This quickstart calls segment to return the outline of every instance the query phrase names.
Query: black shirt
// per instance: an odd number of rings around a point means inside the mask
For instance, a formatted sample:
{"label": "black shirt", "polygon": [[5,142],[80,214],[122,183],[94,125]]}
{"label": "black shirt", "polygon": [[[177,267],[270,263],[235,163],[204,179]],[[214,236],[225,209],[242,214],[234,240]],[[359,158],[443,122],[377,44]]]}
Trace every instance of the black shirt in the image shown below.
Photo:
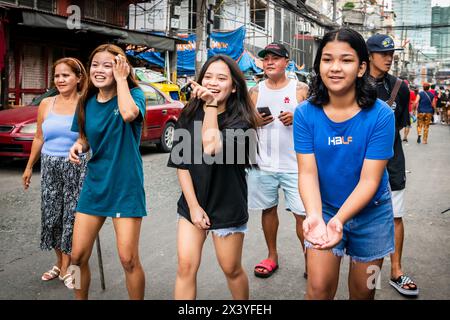
{"label": "black shirt", "polygon": [[[403,81],[396,97],[395,101],[391,107],[395,114],[396,130],[394,145],[394,156],[388,161],[387,168],[389,175],[389,180],[391,188],[394,191],[404,189],[406,184],[405,163],[405,159],[400,135],[399,131],[403,128],[410,125],[410,119],[408,107],[409,103],[410,93],[408,86]],[[377,87],[378,98],[386,102],[389,100],[397,78],[387,73],[383,78],[377,79],[375,80]]]}
{"label": "black shirt", "polygon": [[[221,153],[216,155],[216,159],[223,159],[223,164],[219,160],[209,165],[208,156],[203,153],[201,131],[204,115],[203,109],[199,108],[196,112],[192,121],[182,126],[182,121],[178,121],[172,151],[169,158],[168,166],[180,169],[189,170],[198,202],[209,218],[211,224],[210,229],[237,227],[246,223],[248,219],[246,168],[249,164],[249,151],[250,139],[244,136],[250,126],[247,122],[240,120],[233,121],[221,130],[223,146]],[[178,213],[192,222],[188,205],[182,192],[178,202]],[[192,139],[186,143],[182,141],[188,137],[177,137],[181,129],[186,129]],[[226,112],[218,115],[218,124],[221,129],[226,117]],[[227,153],[232,145],[234,149],[234,157],[227,159]],[[185,147],[190,143],[191,148],[187,152]],[[182,142],[184,149],[180,146]],[[236,160],[240,160],[238,165]]]}

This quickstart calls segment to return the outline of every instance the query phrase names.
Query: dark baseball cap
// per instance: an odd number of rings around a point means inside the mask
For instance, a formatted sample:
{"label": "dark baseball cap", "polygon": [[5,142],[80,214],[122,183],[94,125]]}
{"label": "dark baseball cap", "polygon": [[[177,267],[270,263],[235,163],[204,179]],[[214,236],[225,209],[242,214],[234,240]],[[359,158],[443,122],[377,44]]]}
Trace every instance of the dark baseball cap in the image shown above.
{"label": "dark baseball cap", "polygon": [[258,52],[258,56],[262,58],[264,58],[267,53],[272,53],[279,56],[287,58],[289,58],[289,53],[285,46],[279,43],[274,42],[269,44],[264,48],[264,49]]}
{"label": "dark baseball cap", "polygon": [[393,40],[391,36],[383,34],[376,34],[370,37],[369,37],[366,43],[368,48],[369,52],[382,52],[398,50],[403,50],[403,48],[395,48],[394,40]]}

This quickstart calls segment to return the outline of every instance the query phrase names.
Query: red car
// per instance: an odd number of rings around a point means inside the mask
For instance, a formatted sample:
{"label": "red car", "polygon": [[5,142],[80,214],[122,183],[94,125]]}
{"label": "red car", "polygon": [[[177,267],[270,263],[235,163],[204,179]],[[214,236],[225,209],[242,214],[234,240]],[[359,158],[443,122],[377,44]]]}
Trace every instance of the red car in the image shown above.
{"label": "red car", "polygon": [[[46,93],[38,97],[28,106],[21,107],[0,111],[0,157],[9,157],[28,158],[30,154],[32,142],[36,131],[38,105],[44,97],[57,95],[56,89],[51,89]],[[181,102],[173,100],[160,91],[156,88],[147,83],[140,82],[139,85],[144,92],[146,99],[146,112],[145,127],[142,133],[141,140],[141,145],[156,143],[159,149],[164,152],[169,152],[172,147],[175,124],[184,106]]]}

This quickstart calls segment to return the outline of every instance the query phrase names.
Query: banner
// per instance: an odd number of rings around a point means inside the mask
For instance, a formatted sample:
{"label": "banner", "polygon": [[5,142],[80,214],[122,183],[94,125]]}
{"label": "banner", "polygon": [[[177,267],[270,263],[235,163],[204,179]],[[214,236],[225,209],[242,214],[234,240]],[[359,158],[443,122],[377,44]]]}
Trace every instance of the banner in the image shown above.
{"label": "banner", "polygon": [[[233,59],[237,61],[244,52],[244,42],[246,31],[243,26],[233,31],[227,32],[213,32],[211,36],[211,49],[208,50],[208,58],[217,54],[224,54],[229,56]],[[186,75],[191,75],[195,74],[195,59],[196,37],[195,33],[190,35],[178,35],[179,38],[189,42],[186,44],[177,44],[177,73],[179,76]],[[134,50],[127,50],[127,54],[145,60],[154,65],[164,68],[164,53],[157,52],[151,49],[144,52],[138,52]],[[252,63],[246,59],[242,64],[247,69],[242,71],[246,71],[253,66],[251,66]]]}

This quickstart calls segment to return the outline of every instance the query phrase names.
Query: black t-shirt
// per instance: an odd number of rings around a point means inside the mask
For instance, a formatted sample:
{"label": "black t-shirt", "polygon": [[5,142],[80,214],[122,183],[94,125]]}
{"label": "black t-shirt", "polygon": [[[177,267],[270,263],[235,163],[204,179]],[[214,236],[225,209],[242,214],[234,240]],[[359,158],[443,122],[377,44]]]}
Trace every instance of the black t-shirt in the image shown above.
{"label": "black t-shirt", "polygon": [[[180,169],[189,170],[198,202],[209,218],[211,224],[210,229],[217,229],[241,226],[248,221],[246,167],[250,165],[249,154],[250,140],[246,135],[250,126],[247,122],[240,120],[231,121],[222,131],[223,151],[215,156],[216,160],[222,158],[222,164],[219,160],[212,163],[211,157],[203,153],[201,131],[204,115],[203,109],[199,108],[190,122],[184,125],[178,120],[172,151],[167,166]],[[192,222],[188,205],[183,193],[182,193],[178,202],[178,213]],[[219,129],[225,123],[226,112],[218,115]],[[181,129],[185,129],[184,134],[189,133],[190,139],[186,136],[177,137]],[[234,153],[227,157],[230,152],[230,148],[234,148]],[[190,144],[190,150],[185,148]]]}
{"label": "black t-shirt", "polygon": [[[390,186],[393,191],[404,189],[406,184],[405,165],[405,160],[401,138],[399,132],[402,128],[410,125],[410,119],[408,107],[410,95],[409,89],[406,83],[402,82],[396,98],[391,108],[394,111],[396,124],[396,131],[394,145],[394,156],[388,161],[387,168],[388,169]],[[383,78],[375,80],[377,86],[378,98],[386,102],[389,100],[397,78],[387,73]]]}

